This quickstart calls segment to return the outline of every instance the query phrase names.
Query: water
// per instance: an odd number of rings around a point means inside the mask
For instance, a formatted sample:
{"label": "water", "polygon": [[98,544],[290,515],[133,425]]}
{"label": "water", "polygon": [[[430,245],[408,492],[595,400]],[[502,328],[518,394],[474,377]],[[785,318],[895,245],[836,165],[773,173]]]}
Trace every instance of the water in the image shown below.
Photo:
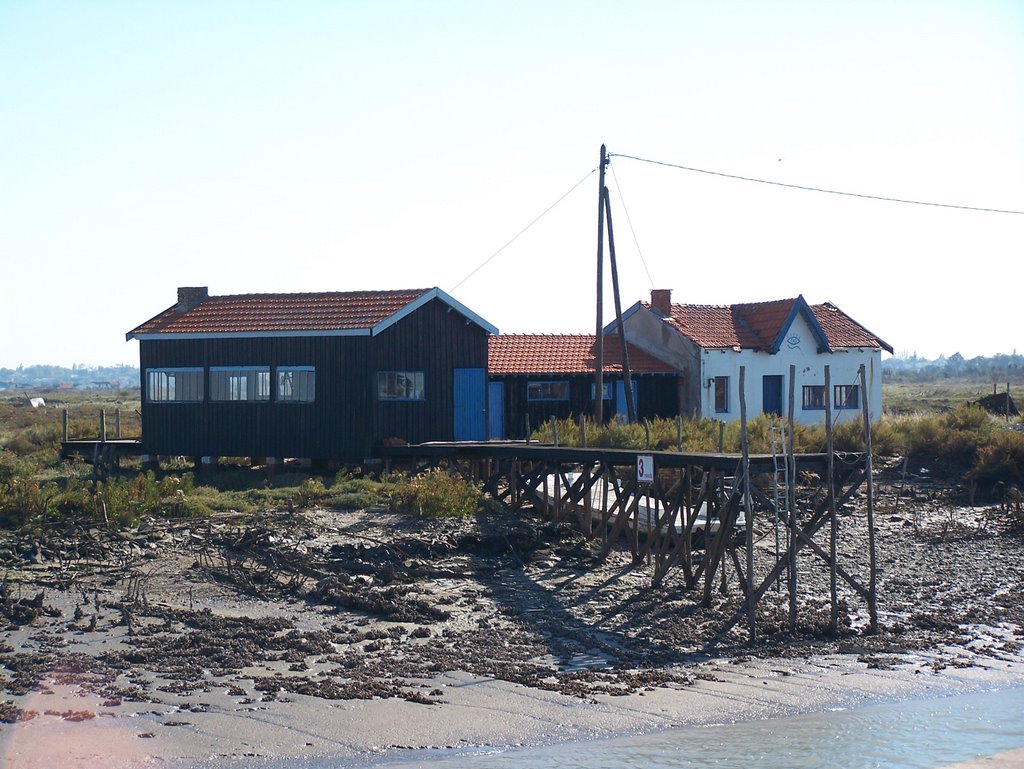
{"label": "water", "polygon": [[[1024,687],[997,690],[747,723],[681,729],[645,736],[487,753],[418,755],[416,760],[378,764],[379,769],[452,769],[641,769],[711,767],[718,769],[825,769],[926,769],[1024,747]],[[341,769],[337,764],[321,763],[317,769]]]}

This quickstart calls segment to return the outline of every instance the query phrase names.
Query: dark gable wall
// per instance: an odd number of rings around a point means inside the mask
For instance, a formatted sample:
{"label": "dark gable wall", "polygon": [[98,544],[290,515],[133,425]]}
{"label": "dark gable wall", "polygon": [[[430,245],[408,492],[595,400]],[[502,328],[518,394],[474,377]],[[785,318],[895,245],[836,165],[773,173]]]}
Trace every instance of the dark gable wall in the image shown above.
{"label": "dark gable wall", "polygon": [[[376,336],[300,337],[140,341],[140,365],[144,373],[147,368],[243,365],[311,365],[316,367],[316,400],[313,404],[261,402],[150,403],[143,399],[143,440],[146,453],[162,455],[307,457],[318,459],[361,459],[371,456],[373,444],[387,437],[399,437],[410,442],[452,439],[454,415],[452,397],[454,367],[486,368],[487,333],[436,299]],[[377,402],[375,373],[380,370],[425,371],[425,402]]]}

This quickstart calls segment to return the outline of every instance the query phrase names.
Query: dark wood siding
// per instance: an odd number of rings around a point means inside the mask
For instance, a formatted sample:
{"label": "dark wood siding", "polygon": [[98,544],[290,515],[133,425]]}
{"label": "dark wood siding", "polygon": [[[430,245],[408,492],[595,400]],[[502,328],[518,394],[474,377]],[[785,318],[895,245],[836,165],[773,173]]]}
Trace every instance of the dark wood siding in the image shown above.
{"label": "dark wood siding", "polygon": [[[272,386],[276,387],[276,366],[314,366],[316,371],[315,403],[245,402],[212,402],[208,399],[201,403],[150,403],[143,392],[143,440],[146,453],[158,455],[307,457],[317,459],[362,459],[370,456],[374,442],[397,436],[408,441],[451,440],[453,432],[452,371],[454,367],[486,367],[487,331],[435,299],[376,336],[344,336],[141,340],[140,361],[145,389],[145,369],[155,368],[230,366],[271,366]],[[414,402],[390,402],[377,400],[376,373],[381,370],[424,371],[426,400]]]}
{"label": "dark wood siding", "polygon": [[[527,417],[532,431],[553,417],[559,419],[571,418],[577,419],[582,413],[592,417],[594,409],[591,395],[595,382],[593,374],[580,375],[518,375],[492,376],[490,380],[504,382],[504,402],[505,434],[508,439],[522,439],[526,437]],[[638,375],[633,379],[636,383],[639,420],[659,417],[674,417],[678,412],[678,392],[677,375]],[[570,392],[569,401],[529,401],[527,391],[529,382],[547,382],[568,380]],[[605,400],[604,415],[606,422],[616,416],[616,400]],[[621,377],[607,377],[605,381],[612,382],[611,389],[614,395],[616,381],[621,381]]]}

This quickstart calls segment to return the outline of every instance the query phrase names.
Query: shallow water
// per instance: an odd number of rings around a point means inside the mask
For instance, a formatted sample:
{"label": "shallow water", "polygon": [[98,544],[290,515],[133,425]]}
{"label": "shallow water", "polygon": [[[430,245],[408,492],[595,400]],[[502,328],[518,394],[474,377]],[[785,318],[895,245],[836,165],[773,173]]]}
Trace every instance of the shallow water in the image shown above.
{"label": "shallow water", "polygon": [[[820,767],[851,769],[934,769],[951,763],[1024,747],[1024,688],[1004,689],[755,722],[681,729],[644,736],[477,754],[430,753],[417,755],[415,759],[377,764],[378,769],[449,769],[453,767],[472,769],[601,769],[709,767],[720,769],[808,769]],[[323,762],[302,765],[304,769],[342,769],[346,764]]]}

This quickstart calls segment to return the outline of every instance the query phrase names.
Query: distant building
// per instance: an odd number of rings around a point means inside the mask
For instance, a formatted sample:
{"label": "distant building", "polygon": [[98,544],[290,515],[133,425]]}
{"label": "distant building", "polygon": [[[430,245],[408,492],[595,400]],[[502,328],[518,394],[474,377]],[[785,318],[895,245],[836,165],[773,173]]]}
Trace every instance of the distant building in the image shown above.
{"label": "distant building", "polygon": [[[577,418],[583,414],[591,415],[595,412],[596,335],[548,334],[511,334],[491,337],[489,343],[489,434],[491,438],[526,438],[528,424],[531,431],[552,418]],[[637,418],[673,417],[678,413],[679,370],[632,344],[627,348]],[[610,334],[603,339],[603,412],[605,419],[625,419],[627,414],[621,345],[618,335]]]}
{"label": "distant building", "polygon": [[140,342],[143,449],[148,455],[227,456],[361,460],[371,456],[373,446],[381,441],[480,440],[486,438],[486,374],[488,337],[498,330],[440,289],[210,296],[206,287],[178,289],[178,302],[126,334]]}
{"label": "distant building", "polygon": [[[830,303],[810,305],[802,298],[732,305],[672,304],[670,290],[653,290],[650,302],[638,302],[623,314],[625,339],[681,371],[685,382],[680,398],[680,411],[691,415],[732,421],[740,418],[739,391],[740,366],[745,368],[747,414],[751,417],[763,413],[788,414],[790,368],[794,367],[795,420],[804,423],[821,423],[825,412],[824,368],[828,364],[831,384],[830,401],[835,413],[859,413],[865,396],[872,421],[881,415],[881,351],[892,353],[892,347]],[[864,364],[868,393],[861,393],[858,372]]]}

